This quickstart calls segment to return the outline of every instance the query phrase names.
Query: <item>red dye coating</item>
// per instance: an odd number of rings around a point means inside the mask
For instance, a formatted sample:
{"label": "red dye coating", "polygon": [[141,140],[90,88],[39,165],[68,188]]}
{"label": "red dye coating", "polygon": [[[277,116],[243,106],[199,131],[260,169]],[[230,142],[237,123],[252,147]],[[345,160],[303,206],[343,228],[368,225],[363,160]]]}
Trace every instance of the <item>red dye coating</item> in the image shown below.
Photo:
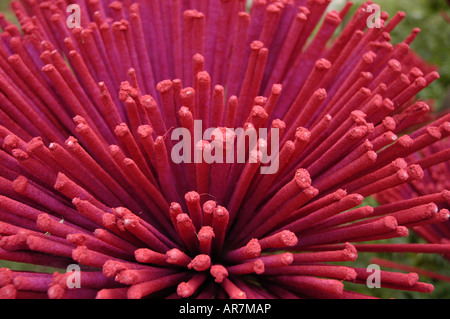
{"label": "red dye coating", "polygon": [[192,259],[187,255],[178,249],[174,248],[166,252],[166,262],[176,265],[185,267],[190,263]]}
{"label": "red dye coating", "polygon": [[195,227],[193,223],[191,218],[186,214],[183,213],[176,216],[176,223],[179,235],[186,246],[190,252],[194,253],[194,252],[198,251],[198,240],[196,234]]}
{"label": "red dye coating", "polygon": [[210,271],[211,275],[215,278],[215,282],[220,283],[222,283],[228,276],[228,272],[226,268],[224,266],[220,265],[212,265],[210,269]]}
{"label": "red dye coating", "polygon": [[192,218],[194,225],[196,227],[196,231],[200,229],[201,225],[203,225],[203,216],[202,209],[200,203],[200,195],[196,192],[187,192],[185,196],[186,203],[188,207],[190,217]]}
{"label": "red dye coating", "polygon": [[192,277],[188,282],[181,282],[177,287],[177,293],[180,297],[185,298],[192,296],[203,282],[207,279],[205,274],[197,274]]}
{"label": "red dye coating", "polygon": [[200,230],[197,235],[199,243],[199,251],[204,254],[210,255],[211,251],[211,245],[212,241],[215,236],[214,232],[212,227],[208,226],[203,226]]}
{"label": "red dye coating", "polygon": [[257,259],[253,261],[250,261],[240,264],[228,267],[227,266],[227,271],[231,274],[238,275],[249,274],[253,273],[260,274],[264,273],[265,268],[264,265],[263,261],[261,259]]}
{"label": "red dye coating", "polygon": [[115,280],[123,284],[131,285],[151,280],[163,277],[171,274],[175,272],[174,270],[164,269],[152,268],[150,269],[126,269],[122,270],[116,275]]}
{"label": "red dye coating", "polygon": [[259,256],[261,252],[261,247],[257,239],[253,239],[249,241],[249,243],[245,246],[229,252],[225,255],[226,260],[230,262],[240,262],[247,259],[251,259]]}
{"label": "red dye coating", "polygon": [[212,251],[218,253],[222,250],[223,245],[225,238],[225,231],[227,227],[229,218],[229,213],[225,208],[221,206],[217,206],[214,211],[213,216],[213,223],[212,223],[215,236],[213,240],[212,247]]}
{"label": "red dye coating", "polygon": [[136,249],[134,253],[137,261],[140,262],[145,263],[149,263],[157,265],[166,265],[166,255],[151,250],[147,248],[139,248],[141,249]]}
{"label": "red dye coating", "polygon": [[140,283],[132,285],[127,292],[127,297],[130,299],[140,299],[156,291],[172,286],[177,285],[180,281],[185,280],[188,275],[187,273],[179,273],[177,274],[169,275],[161,278]]}
{"label": "red dye coating", "polygon": [[211,264],[211,258],[209,257],[210,256],[205,254],[202,254],[195,256],[189,264],[187,265],[188,269],[192,269],[199,272],[208,270],[210,268]]}

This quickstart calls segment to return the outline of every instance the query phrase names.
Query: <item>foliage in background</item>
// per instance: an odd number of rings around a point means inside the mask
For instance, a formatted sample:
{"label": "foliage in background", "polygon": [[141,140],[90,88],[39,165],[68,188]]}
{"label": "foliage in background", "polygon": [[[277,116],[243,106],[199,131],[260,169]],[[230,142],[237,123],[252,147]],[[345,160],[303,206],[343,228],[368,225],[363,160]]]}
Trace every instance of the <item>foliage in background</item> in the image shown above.
{"label": "foliage in background", "polygon": [[[392,39],[392,43],[398,43],[404,40],[410,33],[413,28],[420,28],[421,32],[411,45],[411,48],[420,56],[429,63],[436,65],[439,69],[440,78],[427,88],[420,92],[419,96],[425,100],[434,99],[436,104],[436,110],[450,109],[450,21],[445,19],[450,17],[450,4],[445,0],[376,0],[375,3],[379,4],[382,10],[387,12],[391,18],[397,11],[402,11],[406,13],[406,17],[391,33]],[[361,0],[354,0],[354,7],[358,7],[361,3],[366,2]]]}
{"label": "foliage in background", "polygon": [[10,6],[11,0],[0,0],[0,12],[10,21],[17,21],[15,16],[13,12],[12,14],[12,10],[10,10]]}
{"label": "foliage in background", "polygon": [[[379,4],[382,10],[387,12],[391,18],[398,10],[406,13],[405,19],[391,32],[392,42],[394,44],[401,42],[407,37],[414,28],[420,28],[421,32],[411,45],[412,50],[429,63],[438,67],[440,78],[419,93],[419,97],[425,100],[434,100],[436,110],[450,110],[450,22],[443,17],[450,17],[450,6],[446,0],[377,0],[372,2]],[[450,269],[448,261],[439,255],[384,253],[360,253],[357,261],[358,267],[367,267],[372,257],[382,258],[414,267],[418,267],[443,274],[450,275]],[[429,298],[434,299],[450,299],[450,284],[433,280],[422,276],[420,280],[431,283],[435,286],[435,291],[430,294],[424,294],[413,292],[397,291],[364,287],[359,292],[368,293],[382,298],[417,299]],[[410,236],[406,238],[397,238],[385,242],[406,243],[421,243],[425,242],[410,231]],[[333,8],[338,10],[349,0],[333,0]],[[365,0],[353,0],[354,6],[348,16],[352,16],[352,14]],[[368,205],[376,205],[375,202],[367,202]]]}
{"label": "foliage in background", "polygon": [[[443,17],[450,17],[450,4],[445,0],[376,0],[372,2],[379,4],[382,10],[387,12],[391,18],[398,10],[406,13],[405,19],[391,32],[392,42],[394,44],[401,42],[407,37],[414,28],[420,28],[421,32],[411,45],[411,49],[430,64],[438,67],[440,78],[419,93],[419,97],[425,100],[434,100],[436,110],[450,110],[450,22]],[[439,255],[386,253],[360,253],[357,261],[358,267],[367,267],[372,257],[381,258],[411,266],[418,267],[450,276],[450,269],[448,261]],[[416,299],[450,299],[450,283],[441,282],[421,276],[420,280],[431,283],[435,286],[435,291],[430,294],[424,294],[413,292],[397,291],[364,287],[359,291],[383,298]],[[397,238],[385,242],[406,243],[421,243],[425,242],[410,231],[410,236],[406,238]],[[335,0],[331,3],[333,9],[339,10],[349,0]],[[352,13],[366,0],[353,0],[354,6],[347,16],[352,16]],[[375,202],[365,202],[366,205],[376,205]],[[353,285],[351,289],[355,289],[357,285]]]}

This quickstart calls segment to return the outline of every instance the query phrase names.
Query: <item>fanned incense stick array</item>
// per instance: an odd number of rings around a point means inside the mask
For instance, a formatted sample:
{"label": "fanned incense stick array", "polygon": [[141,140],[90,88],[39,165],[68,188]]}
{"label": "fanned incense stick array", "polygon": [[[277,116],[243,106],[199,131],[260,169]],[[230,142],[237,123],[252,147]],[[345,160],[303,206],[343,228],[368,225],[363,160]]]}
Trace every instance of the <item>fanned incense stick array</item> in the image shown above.
{"label": "fanned incense stick array", "polygon": [[[338,11],[326,11],[331,0],[254,0],[248,13],[245,0],[164,0],[144,1],[76,0],[76,11],[68,11],[69,1],[22,0],[11,3],[20,27],[0,16],[0,159],[0,260],[60,268],[55,274],[0,268],[0,298],[104,299],[171,298],[285,298],[373,298],[345,287],[346,282],[366,285],[373,273],[352,263],[364,252],[433,253],[450,256],[449,210],[449,114],[435,114],[429,105],[415,96],[439,77],[436,69],[423,61],[409,47],[421,30],[415,29],[400,43],[391,43],[390,34],[406,15],[381,12],[378,27],[367,27],[372,15],[369,1],[348,18],[351,2]],[[430,283],[419,281],[418,269],[408,273],[380,270],[381,288],[430,293],[434,289]],[[380,244],[379,240],[408,236],[412,229],[429,241],[423,244]],[[365,205],[364,198],[375,196],[382,205],[375,207]],[[73,12],[80,14],[80,26],[68,26]],[[398,265],[378,259],[379,265],[401,269]],[[182,140],[173,138],[178,129],[188,133]],[[276,161],[275,169],[264,175],[263,171]]]}

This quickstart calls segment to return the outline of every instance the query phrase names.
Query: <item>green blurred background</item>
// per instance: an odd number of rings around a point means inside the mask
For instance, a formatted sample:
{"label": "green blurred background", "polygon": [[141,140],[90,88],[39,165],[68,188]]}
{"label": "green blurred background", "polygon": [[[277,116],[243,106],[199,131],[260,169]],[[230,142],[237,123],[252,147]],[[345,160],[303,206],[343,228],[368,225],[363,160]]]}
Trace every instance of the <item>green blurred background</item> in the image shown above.
{"label": "green blurred background", "polygon": [[[439,69],[440,78],[418,95],[424,99],[434,99],[436,104],[436,110],[450,109],[450,0],[374,0],[373,2],[379,4],[382,10],[387,12],[391,18],[396,12],[401,11],[406,12],[406,17],[391,33],[392,39],[392,43],[397,43],[402,41],[409,35],[413,28],[420,27],[421,31],[410,47],[420,56],[429,63],[436,65]],[[334,5],[341,7],[347,0],[333,0]],[[361,0],[354,0],[353,12],[360,4],[366,2]]]}
{"label": "green blurred background", "polygon": [[[418,94],[423,100],[434,100],[436,112],[450,109],[450,1],[446,0],[373,0],[373,2],[379,4],[382,10],[387,12],[391,18],[398,11],[406,12],[406,17],[391,33],[393,45],[402,41],[417,27],[422,30],[411,45],[412,50],[429,63],[437,66],[440,78]],[[401,254],[385,253],[381,254],[365,253],[360,253],[356,263],[361,267],[368,267],[371,257],[378,257],[404,264],[425,269],[450,276],[450,263],[440,255],[432,254]],[[435,289],[433,293],[429,294],[381,289],[372,289],[359,285],[348,285],[349,288],[384,298],[423,299],[450,299],[450,283],[435,280],[421,276],[419,280],[434,284]],[[400,243],[409,242],[422,243],[424,241],[411,232],[409,237],[383,241]],[[340,9],[349,0],[333,0],[330,9]],[[361,0],[353,0],[354,5],[348,17],[365,1]],[[367,204],[378,205],[375,201],[369,199]]]}
{"label": "green blurred background", "polygon": [[[415,26],[423,30],[412,44],[412,49],[428,62],[437,66],[441,78],[420,93],[420,97],[427,100],[433,98],[437,110],[450,109],[450,0],[373,0],[392,17],[398,11],[406,12],[406,18],[395,29],[391,34],[393,43],[402,42]],[[360,253],[357,261],[350,265],[365,268],[370,264],[370,259],[375,256],[408,265],[422,268],[450,276],[450,263],[439,255],[415,254],[399,254],[385,253],[381,254],[365,253]],[[450,299],[450,283],[437,281],[426,277],[421,276],[420,281],[431,283],[436,287],[432,294],[424,294],[412,292],[398,291],[387,289],[370,289],[363,285],[346,284],[346,288],[383,298],[413,299]],[[56,270],[47,268],[23,265],[0,261],[0,267],[8,266],[17,269],[52,272]],[[0,0],[0,10],[9,20],[14,21],[14,16],[9,10],[10,0]],[[422,242],[424,241],[413,234],[408,238],[396,239],[382,242]],[[333,0],[329,9],[340,9],[348,0]],[[354,5],[349,15],[357,9],[358,5],[366,1],[358,0],[353,0]],[[362,205],[378,205],[375,201],[369,198]]]}

